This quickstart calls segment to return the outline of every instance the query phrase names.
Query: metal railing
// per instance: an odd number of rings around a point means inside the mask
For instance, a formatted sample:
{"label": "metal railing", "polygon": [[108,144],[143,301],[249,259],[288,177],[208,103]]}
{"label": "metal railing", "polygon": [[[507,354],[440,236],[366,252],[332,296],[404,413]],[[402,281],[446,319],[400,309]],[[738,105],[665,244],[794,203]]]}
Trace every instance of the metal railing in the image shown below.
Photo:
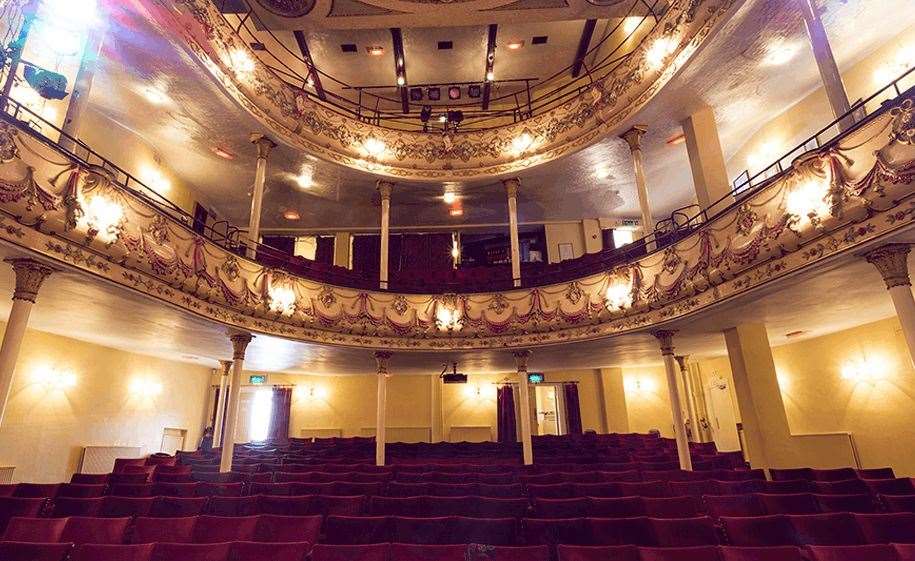
{"label": "metal railing", "polygon": [[[438,113],[450,110],[467,110],[480,107],[480,101],[439,103],[406,101],[409,112],[398,110],[404,103],[402,96],[390,97],[376,93],[377,87],[352,85],[337,78],[327,70],[319,67],[303,52],[296,52],[280,39],[260,17],[249,0],[242,0],[246,8],[240,12],[221,13],[226,22],[246,44],[258,46],[253,50],[262,63],[279,78],[314,101],[340,114],[380,126],[398,129],[428,132],[443,132],[443,126],[433,119],[424,125],[417,116],[419,108],[428,104]],[[559,106],[581,95],[595,83],[606,77],[628,59],[669,8],[668,3],[658,0],[631,0],[628,10],[611,29],[607,30],[602,38],[582,56],[572,63],[539,81],[532,90],[529,83],[523,92],[511,92],[490,98],[490,105],[505,105],[491,110],[477,110],[465,113],[460,131],[484,130],[525,120]],[[626,33],[624,22],[631,17],[641,17],[639,24]],[[399,94],[417,86],[391,84],[389,89],[396,89]],[[621,29],[624,33],[615,46],[607,44]],[[571,70],[579,64],[583,71],[582,76],[571,76]],[[501,83],[484,79],[474,83],[484,86]],[[224,12],[225,0],[212,0],[217,7]],[[640,7],[647,13],[643,16],[632,16]],[[585,62],[590,56],[601,57],[589,65]],[[320,95],[311,84],[322,84]],[[643,36],[638,42],[631,42],[638,34]],[[352,92],[354,97],[346,97],[345,92]],[[600,52],[606,45],[610,52]],[[456,83],[442,83],[445,88]]]}

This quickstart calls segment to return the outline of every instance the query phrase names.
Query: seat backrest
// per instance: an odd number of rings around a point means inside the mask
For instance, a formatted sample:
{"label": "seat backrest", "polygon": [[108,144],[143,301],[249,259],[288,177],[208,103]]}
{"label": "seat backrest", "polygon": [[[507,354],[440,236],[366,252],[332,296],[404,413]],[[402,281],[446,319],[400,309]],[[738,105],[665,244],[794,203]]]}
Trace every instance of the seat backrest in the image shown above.
{"label": "seat backrest", "polygon": [[720,517],[720,522],[724,530],[730,545],[745,547],[762,547],[792,545],[799,545],[793,528],[786,515],[767,515],[769,516],[746,517],[732,517],[724,516]]}
{"label": "seat backrest", "polygon": [[910,478],[898,478],[894,479],[872,480],[863,480],[868,492],[875,494],[896,495],[908,495],[915,494],[915,486]]}
{"label": "seat backrest", "polygon": [[235,539],[231,541],[251,541],[277,543],[316,543],[320,534],[323,519],[320,515],[310,516],[261,515],[257,517],[255,534],[253,539]]}
{"label": "seat backrest", "polygon": [[915,494],[910,495],[879,495],[879,500],[885,507],[888,512],[902,512],[915,513]]}
{"label": "seat backrest", "polygon": [[63,518],[49,519],[17,516],[9,519],[2,541],[10,541],[36,543],[59,543],[66,524],[69,519]]}
{"label": "seat backrest", "polygon": [[154,544],[113,545],[91,544],[82,544],[75,547],[69,561],[151,561]]}
{"label": "seat backrest", "polygon": [[586,518],[592,545],[623,545],[654,546],[658,545],[652,523],[647,517],[637,517],[633,518]]}
{"label": "seat backrest", "polygon": [[771,468],[768,470],[773,481],[798,480],[814,480],[812,468]]}
{"label": "seat backrest", "polygon": [[622,496],[657,497],[669,497],[674,495],[668,481],[645,481],[643,482],[622,482],[618,483],[619,489]]}
{"label": "seat backrest", "polygon": [[202,514],[206,507],[208,499],[205,497],[154,497],[149,516],[158,517],[181,517],[196,516]]}
{"label": "seat backrest", "polygon": [[[7,561],[65,561],[71,552],[74,544],[64,543],[34,543],[12,542],[0,542],[0,559]],[[94,558],[90,561],[105,561],[101,559]],[[69,557],[70,561],[74,558]]]}
{"label": "seat backrest", "polygon": [[588,498],[589,503],[588,510],[584,516],[588,517],[603,518],[627,518],[643,516],[647,516],[646,505],[642,497],[617,497],[613,498],[595,497]]}
{"label": "seat backrest", "polygon": [[343,496],[319,495],[315,497],[315,502],[317,506],[317,512],[311,514],[332,515],[358,516],[365,514],[368,497],[362,496]]}
{"label": "seat backrest", "polygon": [[[258,498],[261,496],[226,497],[217,496],[208,498],[206,506],[206,514],[217,516],[252,516],[260,513],[258,506]],[[273,499],[288,499],[291,497],[269,497]],[[308,507],[309,501],[305,500],[300,503]]]}
{"label": "seat backrest", "polygon": [[719,553],[722,561],[805,561],[800,548],[791,546],[776,546],[774,547],[719,547]]}
{"label": "seat backrest", "polygon": [[93,498],[59,497],[53,501],[52,516],[57,517],[82,516],[100,516],[103,498],[99,497]]}
{"label": "seat backrest", "polygon": [[587,497],[610,498],[615,498],[622,497],[624,493],[619,487],[627,483],[623,482],[605,482],[603,483],[587,483],[573,484],[572,489],[571,497]]}
{"label": "seat backrest", "polygon": [[26,483],[20,483],[16,485],[13,496],[27,498],[52,498],[56,496],[62,484],[48,484]]}
{"label": "seat backrest", "polygon": [[818,494],[814,496],[819,506],[821,512],[841,512],[864,513],[871,513],[876,512],[877,506],[873,497],[869,494],[828,495],[822,495]]}
{"label": "seat backrest", "polygon": [[182,543],[191,543],[194,538],[194,527],[197,521],[197,516],[183,517],[158,518],[152,517],[136,517],[132,537],[133,543],[152,543],[159,542]]}
{"label": "seat backrest", "polygon": [[862,534],[853,516],[848,513],[829,513],[825,514],[797,515],[787,516],[794,530],[799,545],[857,545],[866,543]]}
{"label": "seat backrest", "polygon": [[[252,495],[264,494],[273,495],[291,495],[292,484],[287,482],[283,483],[267,483],[253,482],[249,484],[249,494]],[[309,493],[300,493],[303,494],[311,494]]]}
{"label": "seat backrest", "polygon": [[452,533],[452,540],[457,543],[468,543],[498,546],[513,546],[519,544],[519,531],[517,518],[475,518],[459,516],[451,519],[449,523],[449,528]]}
{"label": "seat backrest", "polygon": [[857,546],[807,546],[807,554],[811,561],[898,561],[896,552],[890,545],[859,545]]}
{"label": "seat backrest", "polygon": [[720,561],[720,558],[717,546],[697,546],[695,547],[659,548],[650,548],[644,547],[638,549],[640,561]]}
{"label": "seat backrest", "polygon": [[672,494],[679,496],[692,496],[697,497],[705,495],[719,494],[719,490],[715,481],[711,480],[697,480],[693,481],[677,481],[669,482]]}
{"label": "seat backrest", "polygon": [[69,484],[62,484],[58,487],[56,497],[64,497],[87,498],[100,497],[104,495],[106,488],[106,484],[77,484],[71,483]]}
{"label": "seat backrest", "polygon": [[855,479],[859,478],[858,474],[854,468],[834,468],[830,469],[811,469],[812,480],[825,482],[832,481],[839,481]]}
{"label": "seat backrest", "polygon": [[723,516],[734,517],[742,517],[761,516],[767,514],[757,495],[757,494],[728,495],[706,495],[701,498],[705,505],[707,513],[714,518],[719,518]]}
{"label": "seat backrest", "polygon": [[255,539],[258,522],[258,516],[223,517],[219,516],[202,515],[197,518],[193,534],[193,543],[216,543],[236,541],[261,541]]}
{"label": "seat backrest", "polygon": [[38,517],[47,503],[47,499],[41,498],[1,497],[0,498],[0,536],[2,536],[10,519],[17,516],[24,517]]}
{"label": "seat backrest", "polygon": [[70,482],[74,484],[97,484],[104,485],[109,482],[110,474],[91,474],[73,473]]}
{"label": "seat backrest", "polygon": [[[565,518],[586,517],[590,515],[591,500],[587,497],[571,498],[548,498],[540,497],[533,500],[533,516],[540,518]],[[603,499],[606,500],[619,500],[617,499]],[[642,506],[638,503],[638,507]]]}
{"label": "seat backrest", "polygon": [[865,543],[876,544],[907,543],[915,543],[915,514],[909,513],[891,513],[887,514],[853,514],[854,518],[863,536]]}
{"label": "seat backrest", "polygon": [[689,496],[684,496],[680,497],[644,497],[639,500],[644,506],[645,515],[652,518],[689,518],[699,516],[700,512],[699,504],[696,498]]}
{"label": "seat backrest", "polygon": [[569,545],[561,545],[557,547],[558,557],[558,561],[640,561],[638,548],[634,546],[591,546]]}
{"label": "seat backrest", "polygon": [[522,522],[522,529],[525,542],[530,545],[542,545],[555,546],[559,544],[580,545],[590,545],[593,541],[591,537],[587,518],[563,518],[543,519],[525,518]]}
{"label": "seat backrest", "polygon": [[153,497],[126,497],[106,496],[101,499],[101,504],[97,514],[98,516],[107,517],[121,517],[148,516],[156,499]]}
{"label": "seat backrest", "polygon": [[886,467],[884,468],[875,468],[857,469],[857,475],[860,479],[869,480],[892,479],[896,478],[893,468]]}
{"label": "seat backrest", "polygon": [[377,543],[369,545],[337,545],[319,544],[314,547],[311,553],[310,561],[388,561],[389,545],[385,543]]}
{"label": "seat backrest", "polygon": [[711,545],[718,545],[720,540],[714,524],[710,517],[699,516],[690,518],[675,518],[665,519],[649,518],[657,545],[663,547],[687,547]]}
{"label": "seat backrest", "polygon": [[199,544],[190,544],[159,543],[154,544],[151,561],[229,561],[230,550],[231,544],[227,543]]}
{"label": "seat backrest", "polygon": [[329,544],[340,545],[355,545],[385,543],[391,541],[392,531],[390,517],[381,516],[375,517],[327,516],[324,524],[325,542]]}
{"label": "seat backrest", "polygon": [[868,487],[863,480],[856,478],[852,479],[833,481],[816,481],[812,482],[813,492],[820,494],[862,494],[870,492]]}
{"label": "seat backrest", "polygon": [[427,513],[426,502],[430,500],[436,500],[429,497],[393,497],[373,496],[369,502],[369,514],[373,516],[422,516]]}
{"label": "seat backrest", "polygon": [[574,487],[582,487],[588,484],[575,485],[568,483],[553,483],[551,484],[531,484],[526,486],[529,496],[534,499],[543,498],[571,498],[574,496],[588,496],[583,494],[577,494]]}
{"label": "seat backrest", "polygon": [[137,483],[123,484],[120,483],[116,484],[112,484],[109,488],[108,495],[121,496],[142,497],[153,496],[153,489],[154,485],[149,483]]}
{"label": "seat backrest", "polygon": [[777,494],[761,493],[756,496],[767,514],[815,514],[820,512],[820,507],[813,494],[807,493],[785,494]]}
{"label": "seat backrest", "polygon": [[273,543],[251,542],[233,542],[230,546],[230,561],[303,561],[313,544],[307,542]]}
{"label": "seat backrest", "polygon": [[129,517],[112,518],[90,517],[79,516],[67,518],[63,531],[60,536],[59,541],[80,544],[90,543],[95,544],[124,544],[126,540],[128,527],[131,521]]}

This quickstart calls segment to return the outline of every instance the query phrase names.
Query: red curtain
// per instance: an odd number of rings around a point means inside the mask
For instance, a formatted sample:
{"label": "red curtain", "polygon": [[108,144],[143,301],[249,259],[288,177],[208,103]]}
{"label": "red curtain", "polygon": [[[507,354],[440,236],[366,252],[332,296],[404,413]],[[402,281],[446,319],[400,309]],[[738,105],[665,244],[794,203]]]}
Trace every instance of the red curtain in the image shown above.
{"label": "red curtain", "polygon": [[503,443],[513,443],[517,442],[516,418],[513,391],[512,386],[506,385],[498,388],[497,395],[497,434],[498,442]]}
{"label": "red curtain", "polygon": [[581,416],[578,388],[577,384],[570,384],[564,384],[565,399],[568,423],[568,434],[582,434],[583,430]]}
{"label": "red curtain", "polygon": [[289,431],[292,394],[292,388],[286,387],[273,387],[271,419],[267,435],[268,440],[273,441],[287,441],[289,437]]}

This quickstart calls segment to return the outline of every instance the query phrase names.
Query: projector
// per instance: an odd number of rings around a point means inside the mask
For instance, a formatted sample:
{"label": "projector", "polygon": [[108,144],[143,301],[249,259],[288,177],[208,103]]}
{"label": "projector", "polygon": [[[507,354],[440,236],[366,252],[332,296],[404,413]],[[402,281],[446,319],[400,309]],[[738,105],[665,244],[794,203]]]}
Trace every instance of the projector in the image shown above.
{"label": "projector", "polygon": [[452,373],[447,373],[448,365],[446,362],[443,366],[440,376],[444,384],[466,384],[468,380],[468,376],[465,374],[457,372],[457,363],[452,363]]}

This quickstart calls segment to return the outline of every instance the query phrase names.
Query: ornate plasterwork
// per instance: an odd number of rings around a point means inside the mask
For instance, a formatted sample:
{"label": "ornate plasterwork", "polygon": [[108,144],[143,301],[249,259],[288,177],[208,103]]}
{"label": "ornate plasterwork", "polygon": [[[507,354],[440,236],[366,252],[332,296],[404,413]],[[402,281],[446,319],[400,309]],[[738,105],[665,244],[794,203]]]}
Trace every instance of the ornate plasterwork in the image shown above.
{"label": "ornate plasterwork", "polygon": [[[0,137],[16,144],[17,158],[0,166],[0,210],[9,227],[0,228],[0,239],[239,330],[313,342],[379,349],[431,350],[446,349],[517,348],[594,339],[622,333],[654,329],[845,252],[856,252],[888,235],[915,224],[915,146],[897,140],[906,127],[893,126],[896,114],[888,111],[875,117],[839,144],[798,158],[790,171],[669,248],[598,274],[554,285],[492,293],[439,295],[400,294],[344,288],[279,272],[225,251],[110,181],[101,181],[98,174],[70,162],[63,154],[24,130],[9,135],[10,125],[0,121]],[[69,222],[70,206],[98,196],[118,203],[124,213],[113,239],[92,236],[85,221]],[[30,193],[13,188],[27,175],[57,204],[47,207],[30,203]],[[436,313],[445,305],[460,319],[460,329],[440,330]],[[283,308],[275,306],[277,286],[285,290]]]}
{"label": "ornate plasterwork", "polygon": [[[152,19],[194,55],[230,96],[286,143],[338,164],[397,178],[420,180],[461,180],[513,173],[564,156],[590,145],[611,134],[620,123],[644,106],[686,63],[728,13],[737,0],[675,0],[633,54],[579,96],[524,121],[484,131],[470,131],[447,135],[390,129],[369,124],[330,109],[299,88],[291,86],[258,61],[253,71],[235,71],[232,63],[241,51],[256,62],[257,56],[209,0],[147,0],[142,3]],[[676,51],[655,67],[645,62],[651,44],[661,39],[677,43]],[[530,146],[520,153],[515,152],[514,140],[524,134],[530,135]],[[381,153],[368,154],[365,142],[386,147]]]}
{"label": "ornate plasterwork", "polygon": [[314,8],[315,0],[256,0],[257,3],[265,9],[279,16],[290,18],[300,17],[306,15]]}

